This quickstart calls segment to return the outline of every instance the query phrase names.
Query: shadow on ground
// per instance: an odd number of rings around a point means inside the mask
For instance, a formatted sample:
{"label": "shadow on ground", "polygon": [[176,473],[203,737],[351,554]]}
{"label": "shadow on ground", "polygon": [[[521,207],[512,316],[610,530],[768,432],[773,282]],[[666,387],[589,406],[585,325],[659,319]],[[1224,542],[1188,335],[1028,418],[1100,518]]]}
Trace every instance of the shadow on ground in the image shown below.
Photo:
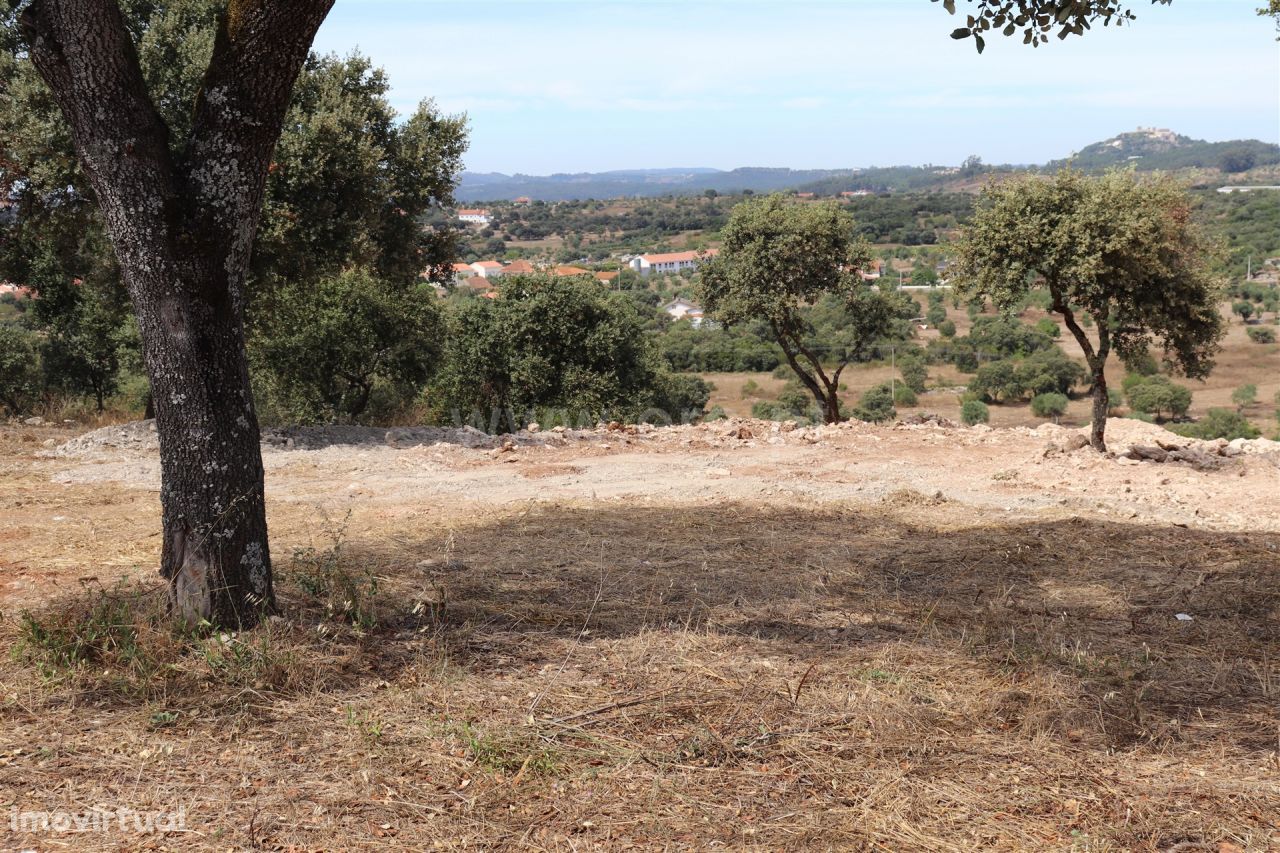
{"label": "shadow on ground", "polygon": [[186,802],[196,829],[225,847],[288,849],[425,849],[442,837],[484,848],[671,848],[970,850],[974,849],[1205,850],[1269,849],[1275,840],[1276,707],[1280,700],[1279,537],[1078,520],[1014,520],[903,492],[874,507],[541,505],[444,529],[415,529],[390,519],[334,532],[333,541],[277,558],[284,615],[248,633],[178,636],[154,610],[155,588],[55,601],[33,618],[0,621],[0,641],[15,651],[0,667],[0,786],[23,791],[23,806],[108,800],[158,810]]}
{"label": "shadow on ground", "polygon": [[1280,537],[1136,525],[1079,518],[1006,522],[957,512],[920,496],[901,494],[874,509],[763,508],[755,506],[544,508],[424,539],[398,537],[396,544],[351,541],[346,556],[355,563],[367,560],[409,581],[405,593],[418,583],[444,604],[444,623],[460,637],[483,637],[473,649],[462,641],[455,649],[472,668],[501,667],[514,660],[543,661],[545,637],[623,637],[653,630],[692,629],[766,642],[796,656],[818,660],[851,646],[905,642],[947,647],[996,668],[1015,672],[1046,668],[1078,682],[1080,692],[1104,707],[1114,742],[1172,734],[1180,724],[1220,711],[1233,717],[1232,740],[1259,750],[1276,750],[1274,716],[1280,700]]}

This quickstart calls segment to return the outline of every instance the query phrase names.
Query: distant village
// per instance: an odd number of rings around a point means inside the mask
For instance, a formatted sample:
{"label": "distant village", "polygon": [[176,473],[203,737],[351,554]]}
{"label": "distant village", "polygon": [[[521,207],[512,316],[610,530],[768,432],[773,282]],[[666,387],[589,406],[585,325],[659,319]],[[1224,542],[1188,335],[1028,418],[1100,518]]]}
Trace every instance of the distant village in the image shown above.
{"label": "distant village", "polygon": [[[619,271],[594,271],[571,265],[535,264],[523,259],[505,263],[495,260],[487,260],[470,263],[455,263],[452,267],[454,287],[465,289],[482,298],[495,299],[498,294],[494,282],[502,276],[539,273],[559,277],[588,277],[606,286],[612,286],[620,275]],[[701,261],[716,254],[716,249],[700,252],[690,251],[671,253],[637,255],[623,259],[626,266],[640,276],[678,274],[695,270]],[[673,319],[688,319],[696,326],[700,325],[703,317],[702,309],[694,303],[684,298],[676,298],[662,308]],[[487,211],[465,210],[459,212],[459,216],[487,215]],[[444,296],[445,287],[437,286],[439,293]],[[476,218],[463,221],[481,222]]]}

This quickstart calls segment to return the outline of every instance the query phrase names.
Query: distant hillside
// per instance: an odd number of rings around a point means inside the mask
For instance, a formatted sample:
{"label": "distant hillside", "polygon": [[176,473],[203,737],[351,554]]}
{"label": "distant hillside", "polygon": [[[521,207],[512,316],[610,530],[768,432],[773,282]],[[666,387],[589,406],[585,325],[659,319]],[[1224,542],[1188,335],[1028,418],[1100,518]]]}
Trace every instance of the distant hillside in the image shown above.
{"label": "distant hillside", "polygon": [[1055,169],[1069,162],[1077,168],[1087,171],[1098,171],[1114,166],[1131,164],[1141,171],[1193,168],[1217,168],[1229,173],[1246,171],[1251,168],[1280,163],[1280,146],[1255,140],[1238,140],[1215,142],[1194,139],[1163,129],[1142,128],[1085,147],[1071,157],[1050,162],[1046,168]]}
{"label": "distant hillside", "polygon": [[704,168],[631,170],[596,173],[555,174],[548,176],[513,175],[464,172],[455,197],[461,202],[510,200],[523,196],[545,201],[696,194],[711,189],[726,193],[743,191],[766,192],[789,189],[826,178],[852,174],[854,170],[795,170],[783,168],[743,168],[727,171]]}
{"label": "distant hillside", "polygon": [[[740,168],[728,171],[705,168],[645,169],[538,176],[464,172],[456,195],[459,202],[512,200],[521,196],[547,201],[700,194],[708,190],[727,193],[797,190],[829,195],[845,191],[895,192],[941,190],[974,190],[994,168],[966,163],[964,167],[904,166],[817,170],[796,170],[784,168]],[[1082,170],[1096,172],[1120,165],[1131,165],[1140,170],[1219,169],[1228,174],[1280,163],[1280,146],[1255,140],[1212,142],[1193,139],[1168,130],[1142,128],[1087,146],[1069,157],[1052,161],[1044,166],[999,166],[994,170],[1033,169],[1055,170],[1069,163]]]}

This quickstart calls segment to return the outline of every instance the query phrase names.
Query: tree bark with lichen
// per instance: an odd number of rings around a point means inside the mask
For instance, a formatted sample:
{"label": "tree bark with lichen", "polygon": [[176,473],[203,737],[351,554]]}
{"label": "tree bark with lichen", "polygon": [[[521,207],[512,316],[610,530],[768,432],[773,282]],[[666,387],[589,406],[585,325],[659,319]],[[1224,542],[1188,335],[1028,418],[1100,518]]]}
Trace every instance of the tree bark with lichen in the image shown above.
{"label": "tree bark with lichen", "polygon": [[332,0],[233,0],[222,18],[188,138],[175,146],[147,91],[135,47],[115,0],[34,0],[17,19],[33,63],[53,93],[71,129],[77,155],[97,196],[140,326],[144,359],[151,383],[161,455],[163,536],[161,573],[169,582],[173,607],[184,619],[231,627],[249,627],[274,607],[258,426],[249,380],[243,333],[244,289],[268,168],[294,82]]}

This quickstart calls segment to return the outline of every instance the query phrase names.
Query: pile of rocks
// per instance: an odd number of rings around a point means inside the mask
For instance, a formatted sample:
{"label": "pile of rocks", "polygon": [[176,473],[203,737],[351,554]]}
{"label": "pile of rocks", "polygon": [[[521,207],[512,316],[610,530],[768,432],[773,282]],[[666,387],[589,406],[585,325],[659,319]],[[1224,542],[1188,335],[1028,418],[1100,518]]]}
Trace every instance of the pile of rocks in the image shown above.
{"label": "pile of rocks", "polygon": [[60,457],[82,457],[105,451],[127,450],[142,453],[157,452],[159,445],[154,420],[143,420],[123,424],[106,426],[89,432],[68,441],[59,446],[53,451],[53,455]]}

